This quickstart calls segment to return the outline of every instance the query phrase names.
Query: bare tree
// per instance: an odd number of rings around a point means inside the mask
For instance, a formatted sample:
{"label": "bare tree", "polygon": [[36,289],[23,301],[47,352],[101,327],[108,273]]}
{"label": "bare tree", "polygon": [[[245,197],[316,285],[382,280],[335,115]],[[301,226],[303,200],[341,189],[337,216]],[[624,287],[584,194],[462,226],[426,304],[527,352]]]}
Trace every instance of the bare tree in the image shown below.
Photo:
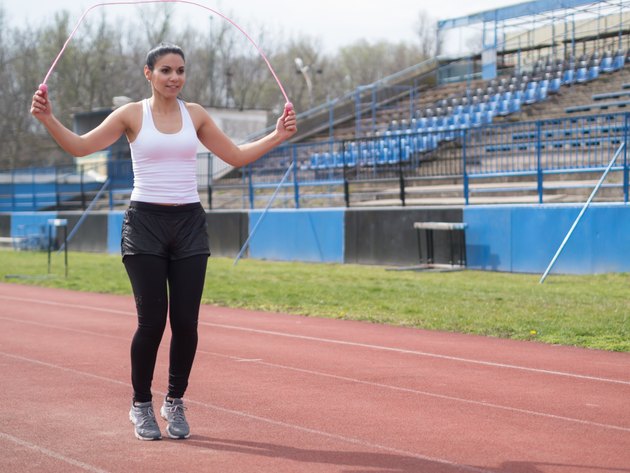
{"label": "bare tree", "polygon": [[422,56],[426,59],[439,55],[442,50],[442,40],[438,36],[437,25],[437,21],[433,18],[425,11],[419,11],[417,19],[415,23],[415,31],[419,40],[420,49]]}
{"label": "bare tree", "polygon": [[[147,50],[163,41],[173,42],[183,47],[187,55],[187,83],[183,98],[209,106],[265,109],[270,112],[269,123],[273,123],[285,102],[272,75],[256,50],[235,28],[220,19],[209,17],[208,28],[200,31],[188,26],[173,30],[172,5],[158,5],[139,16],[139,20],[111,22],[104,14],[88,17],[68,46],[48,81],[50,94],[58,119],[71,128],[74,113],[110,107],[115,96],[125,95],[136,101],[151,94],[141,72]],[[343,95],[361,85],[368,84],[423,60],[437,45],[430,46],[429,40],[435,40],[435,35],[428,33],[431,23],[425,13],[423,31],[427,32],[426,41],[418,44],[358,41],[343,48],[334,54],[325,54],[319,39],[304,36],[286,40],[278,34],[256,26],[247,28],[270,61],[289,97],[299,111]],[[73,161],[49,139],[43,128],[29,113],[32,94],[69,36],[72,27],[69,14],[62,10],[40,27],[11,27],[0,6],[0,105],[4,113],[0,116],[0,168],[67,163]],[[299,57],[301,68],[295,67]]]}

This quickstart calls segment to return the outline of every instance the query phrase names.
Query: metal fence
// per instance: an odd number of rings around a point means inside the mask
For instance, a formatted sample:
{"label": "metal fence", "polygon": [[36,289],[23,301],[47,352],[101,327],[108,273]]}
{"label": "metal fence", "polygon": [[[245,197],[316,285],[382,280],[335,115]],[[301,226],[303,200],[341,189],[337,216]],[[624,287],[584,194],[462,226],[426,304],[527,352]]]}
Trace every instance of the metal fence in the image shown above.
{"label": "metal fence", "polygon": [[[266,206],[290,165],[295,162],[291,174],[280,187],[274,202],[274,207],[343,207],[359,205],[407,205],[420,201],[413,198],[419,186],[440,188],[440,182],[448,182],[460,197],[461,204],[471,204],[479,196],[528,194],[541,203],[557,200],[559,195],[593,185],[588,176],[601,174],[620,145],[627,142],[630,131],[630,113],[603,114],[547,120],[462,127],[446,123],[432,129],[419,128],[389,131],[377,136],[348,140],[329,140],[280,146],[250,166],[224,171],[218,179],[212,170],[223,169],[210,154],[198,155],[198,179],[200,195],[209,208],[261,208]],[[50,209],[86,209],[108,179],[107,205],[111,208],[127,203],[133,183],[132,167],[129,160],[110,160],[104,169],[80,166],[20,169],[0,172],[0,211],[32,211]],[[603,199],[628,202],[628,153],[624,150],[613,167],[602,192]]]}
{"label": "metal fence", "polygon": [[[387,204],[407,205],[414,186],[424,182],[437,186],[440,180],[458,183],[463,203],[469,204],[473,195],[533,193],[540,204],[560,191],[590,187],[591,183],[586,174],[602,173],[617,148],[628,140],[630,113],[612,113],[547,120],[467,127],[447,125],[428,131],[394,130],[375,137],[347,140],[333,140],[280,147],[251,166],[233,172],[229,177],[211,183],[214,207],[226,206],[225,197],[230,189],[233,201],[250,208],[264,207],[291,162],[296,162],[291,181],[284,183],[275,203],[277,207],[340,206]],[[628,168],[625,150],[612,170],[611,177],[604,187],[619,189],[617,194],[607,193],[610,199],[628,201]]]}

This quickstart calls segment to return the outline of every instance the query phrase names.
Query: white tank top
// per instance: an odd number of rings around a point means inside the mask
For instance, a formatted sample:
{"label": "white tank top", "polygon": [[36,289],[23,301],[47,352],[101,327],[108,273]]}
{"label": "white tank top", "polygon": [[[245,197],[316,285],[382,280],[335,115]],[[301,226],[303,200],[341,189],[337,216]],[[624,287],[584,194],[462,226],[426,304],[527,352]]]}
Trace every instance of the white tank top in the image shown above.
{"label": "white tank top", "polygon": [[130,145],[134,178],[134,185],[130,200],[152,203],[165,204],[182,204],[200,202],[197,189],[196,166],[196,160],[198,140],[192,120],[183,101],[178,100],[182,119],[182,127],[179,132],[171,134],[161,132],[155,127],[150,106],[149,99],[142,101],[143,107],[142,125],[139,133],[134,141]]}

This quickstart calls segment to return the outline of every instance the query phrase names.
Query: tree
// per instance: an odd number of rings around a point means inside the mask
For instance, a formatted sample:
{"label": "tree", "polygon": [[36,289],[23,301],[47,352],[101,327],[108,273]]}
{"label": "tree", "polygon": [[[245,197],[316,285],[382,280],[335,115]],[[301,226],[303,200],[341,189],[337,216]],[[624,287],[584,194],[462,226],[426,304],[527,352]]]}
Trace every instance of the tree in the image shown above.
{"label": "tree", "polygon": [[[170,4],[151,7],[143,4],[143,14],[130,21],[111,21],[104,12],[85,18],[48,80],[50,94],[57,117],[68,126],[72,126],[73,114],[112,106],[113,97],[124,95],[135,101],[147,97],[150,92],[142,73],[147,50],[164,41],[180,44],[186,53],[187,81],[183,99],[207,106],[263,109],[270,111],[269,124],[273,125],[285,102],[272,75],[254,47],[229,23],[211,15],[207,29],[199,30],[183,24],[174,29],[173,10]],[[436,39],[433,34],[427,35],[425,43],[415,44],[359,41],[342,48],[334,54],[325,54],[318,38],[302,36],[288,40],[262,26],[247,26],[249,33],[265,53],[298,111],[344,95],[360,85],[368,84],[421,61],[428,55],[428,39]],[[0,116],[0,169],[34,165],[72,163],[72,159],[59,149],[29,112],[32,95],[69,36],[72,28],[69,12],[61,11],[38,27],[11,27],[0,5],[0,106],[4,112]],[[296,70],[296,57],[301,59],[303,67]],[[309,82],[305,80],[304,72],[309,74]]]}
{"label": "tree", "polygon": [[437,21],[433,18],[425,11],[420,10],[415,25],[415,31],[419,40],[420,50],[423,58],[428,59],[439,55],[442,51],[442,39],[438,37],[437,26]]}

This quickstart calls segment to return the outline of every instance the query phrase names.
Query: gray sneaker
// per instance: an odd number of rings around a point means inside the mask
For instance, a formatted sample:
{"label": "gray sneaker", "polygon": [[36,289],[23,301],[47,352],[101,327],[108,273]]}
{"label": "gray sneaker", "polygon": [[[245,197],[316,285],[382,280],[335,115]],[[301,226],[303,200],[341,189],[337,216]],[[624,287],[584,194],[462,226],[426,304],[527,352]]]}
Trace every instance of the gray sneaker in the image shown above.
{"label": "gray sneaker", "polygon": [[135,434],[138,439],[143,440],[157,440],[161,439],[161,433],[155,417],[152,402],[139,403],[133,403],[129,413],[129,419],[135,426]]}
{"label": "gray sneaker", "polygon": [[190,437],[190,429],[185,416],[186,407],[184,407],[183,400],[177,398],[170,401],[165,400],[161,408],[161,417],[169,423],[166,429],[168,436],[173,439],[185,439]]}

